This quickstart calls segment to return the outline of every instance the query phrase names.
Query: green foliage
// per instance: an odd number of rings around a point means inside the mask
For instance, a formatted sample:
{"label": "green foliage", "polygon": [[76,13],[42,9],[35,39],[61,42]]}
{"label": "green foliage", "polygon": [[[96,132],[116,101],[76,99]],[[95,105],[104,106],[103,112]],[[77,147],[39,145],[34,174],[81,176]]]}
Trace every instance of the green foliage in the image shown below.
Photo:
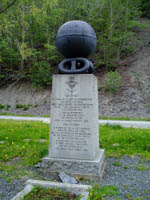
{"label": "green foliage", "polygon": [[4,109],[5,106],[1,104],[0,105],[0,109]]}
{"label": "green foliage", "polygon": [[150,167],[147,167],[143,164],[141,164],[135,168],[139,171],[145,171],[150,170]]}
{"label": "green foliage", "polygon": [[5,108],[6,110],[10,110],[8,109],[12,106],[8,104],[7,104]]}
{"label": "green foliage", "polygon": [[16,108],[18,109],[23,108],[25,110],[27,110],[33,105],[29,104],[16,104]]}
{"label": "green foliage", "polygon": [[130,168],[128,166],[124,166],[125,171],[126,170]]}
{"label": "green foliage", "polygon": [[[130,156],[138,155],[146,159],[150,160],[150,130],[148,129],[127,128],[115,129],[114,129],[111,127],[106,125],[104,126],[100,126],[100,144],[102,149],[103,147],[106,151],[106,155],[112,157],[119,157],[123,155],[132,155]],[[116,163],[116,165],[120,165],[120,163]]]}
{"label": "green foliage", "polygon": [[98,185],[94,185],[92,189],[89,190],[89,195],[88,200],[103,200],[107,199],[104,197],[111,196],[115,196],[119,195],[118,190],[119,189],[115,186],[111,185],[101,187]]}
{"label": "green foliage", "polygon": [[31,67],[30,70],[30,77],[32,82],[34,86],[41,87],[48,86],[46,85],[51,85],[52,79],[52,71],[51,67],[49,63],[45,61],[42,61],[38,63],[33,64],[35,65]]}
{"label": "green foliage", "polygon": [[68,199],[75,200],[80,200],[79,194],[78,196],[74,194],[72,194],[62,191],[58,188],[54,189],[53,188],[49,189],[42,187],[36,186],[38,187],[34,187],[32,191],[23,198],[21,200],[49,200],[59,199],[68,200]]}
{"label": "green foliage", "polygon": [[111,165],[113,165],[119,167],[121,166],[121,163],[120,162],[116,162]]}
{"label": "green foliage", "polygon": [[[92,25],[96,32],[98,40],[97,45],[97,49],[94,59],[97,67],[104,65],[110,67],[115,65],[123,55],[124,57],[133,50],[130,42],[134,35],[134,27],[139,26],[138,19],[140,14],[139,7],[140,0],[122,0],[118,1],[114,0],[80,0],[76,1],[72,0],[27,0],[18,1],[10,8],[0,16],[1,23],[0,28],[0,86],[7,81],[14,81],[23,78],[31,80],[34,85],[42,87],[51,84],[51,79],[52,73],[56,70],[53,70],[58,64],[61,58],[56,50],[55,45],[56,33],[61,24],[69,20],[77,19],[86,21]],[[3,8],[10,2],[7,0],[2,0],[0,7]],[[43,75],[40,74],[42,71]]]}
{"label": "green foliage", "polygon": [[150,1],[146,0],[140,0],[142,1],[140,7],[140,8],[142,12],[142,16],[145,17],[150,18]]}
{"label": "green foliage", "polygon": [[121,79],[119,73],[116,71],[112,72],[114,71],[111,71],[107,73],[107,75],[104,88],[105,90],[112,93],[118,91],[121,85]]}
{"label": "green foliage", "polygon": [[[1,126],[0,133],[0,141],[5,141],[4,143],[0,145],[0,163],[4,163],[3,164],[4,166],[8,164],[9,166],[9,163],[5,163],[6,161],[10,161],[16,158],[21,161],[24,167],[27,166],[32,166],[36,163],[40,161],[40,159],[48,153],[48,137],[49,127],[43,123],[35,122],[10,121],[0,120],[0,128]],[[40,139],[46,139],[46,143],[39,143]],[[4,169],[8,167],[2,167],[1,169],[6,170]]]}

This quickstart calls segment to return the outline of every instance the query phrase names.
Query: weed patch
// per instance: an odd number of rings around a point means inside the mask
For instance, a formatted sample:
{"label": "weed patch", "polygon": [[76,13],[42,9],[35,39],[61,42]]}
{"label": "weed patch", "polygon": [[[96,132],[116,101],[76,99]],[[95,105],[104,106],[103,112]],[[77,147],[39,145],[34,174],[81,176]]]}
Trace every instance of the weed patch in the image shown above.
{"label": "weed patch", "polygon": [[115,196],[119,195],[118,189],[117,187],[112,185],[108,185],[101,187],[98,185],[94,185],[92,189],[89,190],[89,195],[88,200],[95,200],[93,199],[97,200],[101,200],[105,198],[103,197],[111,196]]}
{"label": "weed patch", "polygon": [[146,171],[150,170],[150,166],[149,168],[147,167],[143,164],[139,165],[136,167],[136,170],[141,171]]}
{"label": "weed patch", "polygon": [[22,199],[20,200],[36,200],[34,199],[39,200],[55,200],[53,199],[62,200],[80,200],[80,196],[74,195],[76,194],[72,194],[65,192],[64,192],[59,189],[47,189],[40,187],[35,187],[31,192]]}
{"label": "weed patch", "polygon": [[122,165],[120,162],[116,162],[111,165],[113,165],[119,167]]}
{"label": "weed patch", "polygon": [[16,109],[24,108],[22,109],[27,110],[33,105],[29,104],[16,104]]}
{"label": "weed patch", "polygon": [[0,105],[0,109],[4,109],[5,106],[1,104]]}

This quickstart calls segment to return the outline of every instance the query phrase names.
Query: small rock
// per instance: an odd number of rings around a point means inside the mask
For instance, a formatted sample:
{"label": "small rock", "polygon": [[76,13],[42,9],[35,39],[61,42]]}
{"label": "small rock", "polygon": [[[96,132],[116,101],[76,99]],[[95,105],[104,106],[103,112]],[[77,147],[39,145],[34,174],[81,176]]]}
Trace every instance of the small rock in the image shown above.
{"label": "small rock", "polygon": [[40,168],[41,167],[41,163],[39,163],[33,166],[36,168]]}
{"label": "small rock", "polygon": [[120,146],[120,144],[116,143],[114,144],[111,145],[113,146]]}
{"label": "small rock", "polygon": [[43,143],[47,142],[47,140],[45,139],[38,139],[40,140],[36,140],[36,142]]}
{"label": "small rock", "polygon": [[32,140],[28,138],[27,138],[22,141],[29,142]]}
{"label": "small rock", "polygon": [[78,184],[78,183],[75,178],[69,176],[63,172],[60,172],[58,176],[59,176],[60,180],[64,183],[77,184]]}

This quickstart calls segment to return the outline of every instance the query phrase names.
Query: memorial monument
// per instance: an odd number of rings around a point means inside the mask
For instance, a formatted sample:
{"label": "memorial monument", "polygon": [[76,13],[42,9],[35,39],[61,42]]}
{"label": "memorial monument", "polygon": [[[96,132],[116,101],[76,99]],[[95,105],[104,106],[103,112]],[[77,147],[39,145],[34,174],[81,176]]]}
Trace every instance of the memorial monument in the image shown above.
{"label": "memorial monument", "polygon": [[53,76],[52,88],[51,107],[50,141],[49,150],[49,155],[43,159],[42,168],[50,173],[65,172],[71,175],[92,176],[100,177],[104,159],[104,150],[99,148],[99,135],[98,112],[98,91],[97,78],[92,74],[93,70],[93,63],[87,59],[96,49],[96,35],[94,30],[88,23],[81,21],[70,21],[61,26],[57,34],[56,42],[56,46],[62,55],[63,55],[67,58],[61,62],[58,67],[59,74]]}

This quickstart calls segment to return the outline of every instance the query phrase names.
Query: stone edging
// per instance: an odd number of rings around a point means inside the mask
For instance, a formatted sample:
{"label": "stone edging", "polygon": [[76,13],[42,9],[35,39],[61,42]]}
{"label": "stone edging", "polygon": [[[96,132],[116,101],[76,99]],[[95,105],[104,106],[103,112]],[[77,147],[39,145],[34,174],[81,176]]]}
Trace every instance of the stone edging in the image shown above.
{"label": "stone edging", "polygon": [[53,182],[47,181],[33,180],[31,179],[26,182],[26,185],[27,183],[26,187],[13,198],[10,200],[19,200],[29,193],[31,192],[31,191],[34,187],[35,186],[41,186],[47,188],[58,188],[64,191],[74,194],[78,195],[82,195],[82,196],[81,200],[87,200],[88,198],[89,193],[88,190],[89,189],[92,187],[89,185],[72,184],[66,183]]}
{"label": "stone edging", "polygon": [[26,195],[31,192],[34,187],[31,185],[26,185],[26,187],[14,197],[10,200],[20,200],[21,199]]}

